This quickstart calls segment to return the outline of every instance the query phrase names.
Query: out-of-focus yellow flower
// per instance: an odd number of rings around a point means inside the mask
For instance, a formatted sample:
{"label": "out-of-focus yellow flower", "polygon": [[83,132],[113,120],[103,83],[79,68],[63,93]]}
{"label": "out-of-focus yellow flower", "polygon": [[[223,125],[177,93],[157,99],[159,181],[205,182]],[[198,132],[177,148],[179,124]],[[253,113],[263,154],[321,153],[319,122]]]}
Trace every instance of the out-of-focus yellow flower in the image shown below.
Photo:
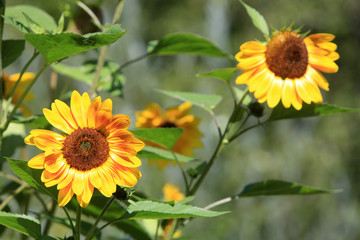
{"label": "out-of-focus yellow flower", "polygon": [[250,92],[254,92],[254,95],[260,103],[267,101],[268,107],[273,108],[281,101],[284,107],[288,109],[291,105],[299,111],[302,107],[302,102],[309,104],[312,102],[318,103],[323,101],[319,87],[327,91],[329,90],[329,85],[327,81],[319,71],[330,73],[334,73],[338,71],[338,67],[334,61],[339,59],[339,55],[336,51],[337,45],[331,42],[335,37],[334,35],[325,33],[313,34],[303,39],[300,35],[293,31],[280,31],[271,38],[267,45],[254,41],[250,41],[245,43],[240,46],[240,51],[235,57],[239,62],[237,66],[239,69],[244,71],[236,80],[236,84],[248,84]]}
{"label": "out-of-focus yellow flower", "polygon": [[[12,103],[16,104],[20,98],[24,93],[26,88],[35,77],[35,74],[30,72],[26,72],[22,76],[13,96]],[[4,81],[3,80],[4,86],[4,98],[7,99],[9,98],[12,91],[16,83],[20,76],[20,73],[13,74],[9,76],[5,73],[3,73],[2,77]],[[24,117],[25,116],[30,116],[31,112],[25,105],[21,104],[19,107],[23,112]],[[24,101],[31,101],[34,99],[34,95],[30,92],[25,96]]]}
{"label": "out-of-focus yellow flower", "polygon": [[[193,148],[198,148],[204,146],[200,140],[203,134],[199,131],[198,126],[200,122],[200,119],[189,113],[192,106],[192,103],[186,102],[178,106],[167,108],[164,113],[159,105],[155,103],[151,103],[147,105],[146,109],[141,111],[136,112],[137,121],[135,123],[136,127],[141,128],[156,128],[161,127],[168,128],[175,127],[184,129],[183,133],[173,147],[173,151],[180,154],[188,156],[193,156]],[[170,161],[154,160],[154,161],[150,160],[150,162],[156,162],[159,168],[165,168]]]}
{"label": "out-of-focus yellow flower", "polygon": [[65,133],[61,134],[47,130],[32,130],[29,136],[25,138],[25,143],[34,145],[45,152],[32,158],[28,163],[29,167],[37,169],[44,169],[41,178],[46,187],[56,186],[59,190],[58,199],[59,206],[65,206],[76,193],[77,200],[81,207],[85,207],[89,204],[95,187],[106,197],[111,197],[116,190],[116,185],[127,187],[133,187],[141,176],[138,168],[141,164],[141,160],[135,156],[143,147],[144,143],[136,138],[127,130],[130,124],[129,116],[120,114],[112,116],[112,102],[109,98],[102,102],[100,96],[91,101],[87,93],[81,95],[75,90],[71,97],[70,107],[60,100],[55,100],[50,109],[43,109],[44,114],[51,125]]}

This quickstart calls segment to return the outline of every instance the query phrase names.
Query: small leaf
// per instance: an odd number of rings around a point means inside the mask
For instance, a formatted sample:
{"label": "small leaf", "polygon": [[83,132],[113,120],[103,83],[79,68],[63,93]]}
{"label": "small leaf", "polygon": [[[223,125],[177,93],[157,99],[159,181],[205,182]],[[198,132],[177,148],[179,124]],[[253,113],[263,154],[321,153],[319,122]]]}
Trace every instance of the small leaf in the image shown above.
{"label": "small leaf", "polygon": [[263,16],[255,9],[246,4],[241,0],[239,0],[240,2],[245,8],[253,23],[265,36],[269,36],[269,29],[267,24]]}
{"label": "small leaf", "polygon": [[138,137],[149,141],[150,141],[168,149],[171,150],[178,139],[182,134],[184,129],[180,128],[145,128],[143,129],[132,130],[130,131]]}
{"label": "small leaf", "polygon": [[41,227],[40,222],[36,219],[30,216],[16,214],[5,212],[0,211],[0,224],[13,229],[35,239],[38,239],[41,235]]}
{"label": "small leaf", "polygon": [[49,129],[51,126],[45,117],[46,116],[40,115],[35,115],[28,117],[24,117],[20,115],[15,115],[12,120],[11,122],[20,124],[24,124],[27,126],[34,128]]}
{"label": "small leaf", "polygon": [[64,14],[63,12],[60,18],[59,17],[58,25],[56,33],[58,33],[58,34],[63,32],[64,28]]}
{"label": "small leaf", "polygon": [[165,202],[160,202],[156,201],[156,202],[148,200],[149,201],[143,201],[133,202],[129,205],[127,210],[130,215],[126,217],[133,219],[165,219],[178,218],[201,217],[213,217],[221,215],[228,212],[218,212],[207,210],[189,205],[179,204],[171,205]]}
{"label": "small leaf", "polygon": [[327,104],[317,104],[313,103],[311,104],[304,104],[301,110],[297,110],[293,108],[285,109],[282,104],[280,104],[276,107],[273,110],[268,120],[267,119],[268,122],[286,119],[302,118],[306,117],[323,116],[331,114],[344,113],[356,112],[360,111],[360,109],[348,108],[338,107],[333,105]]}
{"label": "small leaf", "polygon": [[125,32],[120,26],[116,24],[104,32],[95,33],[83,35],[84,36],[72,33],[48,34],[37,34],[27,33],[24,35],[25,39],[31,43],[43,56],[47,64],[50,64],[76,54],[79,53],[104,46],[113,43],[119,39]]}
{"label": "small leaf", "polygon": [[232,78],[234,74],[237,70],[237,68],[226,68],[222,69],[219,69],[208,72],[207,73],[199,74],[195,75],[198,77],[202,77],[215,78],[223,81],[227,83],[229,83]]}
{"label": "small leaf", "polygon": [[[148,146],[146,146],[136,155],[140,158],[144,158],[158,160],[163,160],[176,161],[176,160],[173,154],[169,151],[154,147]],[[175,155],[179,162],[185,162],[183,163],[191,162],[197,160],[192,157],[190,157],[182,155],[175,153]]]}
{"label": "small leaf", "polygon": [[5,20],[4,22],[13,26],[22,32],[26,33],[30,33],[30,29],[23,23],[19,21],[18,21],[14,18],[12,17],[4,16],[4,20]]}
{"label": "small leaf", "polygon": [[29,27],[33,32],[37,34],[41,34],[46,32],[44,28],[43,28],[37,23],[32,19],[25,13],[22,14],[24,15]]}
{"label": "small leaf", "polygon": [[340,191],[338,190],[327,190],[315,188],[303,185],[300,185],[296,183],[287,182],[279,180],[266,180],[264,181],[255,183],[247,185],[243,190],[238,196],[241,197],[267,196],[270,195],[307,195],[312,194],[331,193],[335,193]]}
{"label": "small leaf", "polygon": [[55,200],[57,201],[57,193],[56,187],[47,188],[41,180],[41,176],[42,170],[38,169],[33,169],[29,167],[28,166],[26,161],[21,160],[17,160],[9,158],[6,158],[9,163],[10,167],[15,174],[35,189],[40,192],[46,194],[50,196]]}
{"label": "small leaf", "polygon": [[232,59],[234,58],[230,55],[225,53],[211,42],[203,37],[197,35],[186,33],[173,33],[175,34],[170,34],[158,41],[151,41],[151,45],[148,49],[150,50],[148,54],[161,55],[165,55],[186,54],[206,56],[217,57],[226,57]]}
{"label": "small leaf", "polygon": [[23,40],[3,40],[2,45],[2,67],[5,68],[16,60],[22,53],[25,47],[25,41]]}
{"label": "small leaf", "polygon": [[213,108],[215,108],[218,103],[222,100],[222,96],[218,95],[211,95],[201,94],[189,92],[168,91],[164,90],[158,90],[158,91],[167,95],[171,97],[190,102],[193,104],[198,106],[210,112],[211,112]]}

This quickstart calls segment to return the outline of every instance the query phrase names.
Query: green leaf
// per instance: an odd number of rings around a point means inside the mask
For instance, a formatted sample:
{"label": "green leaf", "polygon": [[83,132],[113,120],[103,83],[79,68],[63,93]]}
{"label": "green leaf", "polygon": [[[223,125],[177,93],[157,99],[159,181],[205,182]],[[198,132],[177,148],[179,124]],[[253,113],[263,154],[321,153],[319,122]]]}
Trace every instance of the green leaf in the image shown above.
{"label": "green leaf", "polygon": [[21,160],[17,160],[9,158],[6,158],[9,163],[10,167],[15,174],[35,189],[40,192],[46,194],[50,196],[55,200],[57,201],[57,197],[58,193],[56,189],[56,187],[47,188],[41,181],[41,176],[42,170],[38,169],[33,169],[29,167],[28,166],[26,161]]}
{"label": "green leaf", "polygon": [[170,205],[169,203],[154,201],[146,200],[148,201],[143,201],[133,202],[129,205],[127,210],[129,214],[127,217],[131,219],[165,219],[178,218],[201,217],[213,217],[221,215],[228,212],[218,212],[207,210],[189,205],[180,204]]}
{"label": "green leaf", "polygon": [[[137,155],[139,158],[143,158],[159,160],[163,160],[176,161],[176,160],[173,154],[169,151],[154,147],[149,146],[145,146]],[[197,161],[196,160],[195,158],[182,155],[175,153],[175,155],[179,162],[183,162],[185,163],[193,161]]]}
{"label": "green leaf", "polygon": [[13,229],[26,235],[36,239],[40,237],[41,235],[41,227],[40,222],[36,219],[30,216],[16,214],[5,212],[0,211],[0,223],[5,226]]}
{"label": "green leaf", "polygon": [[225,68],[223,69],[219,69],[208,72],[207,73],[199,74],[195,75],[198,77],[215,78],[223,81],[227,83],[229,83],[232,78],[234,74],[237,70],[237,68]]}
{"label": "green leaf", "polygon": [[46,116],[40,115],[35,115],[28,117],[24,117],[20,115],[15,115],[11,122],[20,124],[24,124],[27,126],[34,128],[49,129],[51,126],[45,117]]}
{"label": "green leaf", "polygon": [[265,36],[269,36],[269,29],[267,24],[263,16],[255,9],[246,4],[241,0],[239,0],[240,2],[245,8],[253,23]]}
{"label": "green leaf", "polygon": [[52,17],[47,13],[41,9],[33,6],[27,5],[17,5],[15,6],[11,6],[6,8],[5,13],[5,22],[13,25],[21,31],[26,33],[30,32],[28,30],[30,27],[31,23],[28,22],[24,14],[31,17],[32,21],[36,23],[48,32],[52,32],[55,33],[57,29],[57,25]]}
{"label": "green leaf", "polygon": [[2,67],[5,68],[16,60],[22,53],[25,47],[25,41],[23,40],[3,40],[2,45]]}
{"label": "green leaf", "polygon": [[[238,99],[242,99],[244,95],[247,92],[237,87],[233,87],[235,91],[235,93]],[[247,105],[251,103],[252,102],[252,98],[248,95],[250,94],[247,94],[244,99],[242,103],[245,105]]]}
{"label": "green leaf", "polygon": [[65,21],[64,17],[64,13],[63,12],[60,18],[59,17],[58,25],[56,33],[58,34],[63,32],[64,30],[64,21]]}
{"label": "green leaf", "polygon": [[308,117],[321,116],[340,113],[347,113],[356,112],[360,111],[360,109],[348,108],[338,107],[334,105],[326,104],[317,104],[313,103],[311,104],[303,104],[303,106],[300,111],[293,108],[291,108],[287,109],[282,106],[284,105],[280,104],[274,108],[268,120],[267,119],[268,122],[286,119],[291,119]]}
{"label": "green leaf", "polygon": [[22,14],[24,15],[29,27],[33,32],[37,34],[41,34],[46,32],[44,28],[42,27],[31,18],[25,13]]}
{"label": "green leaf", "polygon": [[49,34],[40,34],[26,33],[24,37],[28,41],[41,53],[45,60],[47,64],[50,64],[76,54],[79,53],[104,46],[113,43],[121,37],[125,32],[119,25],[114,25],[105,32],[82,35],[71,33]]}
{"label": "green leaf", "polygon": [[226,57],[232,59],[234,57],[226,53],[225,53],[211,42],[208,40],[200,36],[188,33],[173,33],[175,34],[170,34],[158,41],[151,41],[151,47],[149,47],[149,54],[158,55],[167,55],[186,54],[206,56],[217,57]]}
{"label": "green leaf", "polygon": [[222,99],[222,96],[218,95],[213,95],[201,94],[189,92],[170,91],[162,90],[158,90],[158,91],[171,97],[179,99],[183,101],[187,101],[204,109],[207,111],[211,112]]}
{"label": "green leaf", "polygon": [[320,189],[298,184],[297,183],[287,182],[279,180],[264,180],[264,181],[251,184],[247,185],[243,190],[238,196],[241,197],[267,196],[270,195],[307,195],[312,194],[331,193],[335,193],[340,191],[338,190],[328,190]]}
{"label": "green leaf", "polygon": [[184,129],[180,128],[145,128],[143,129],[132,130],[130,131],[138,137],[149,141],[150,141],[168,149],[171,150],[178,139],[182,134]]}

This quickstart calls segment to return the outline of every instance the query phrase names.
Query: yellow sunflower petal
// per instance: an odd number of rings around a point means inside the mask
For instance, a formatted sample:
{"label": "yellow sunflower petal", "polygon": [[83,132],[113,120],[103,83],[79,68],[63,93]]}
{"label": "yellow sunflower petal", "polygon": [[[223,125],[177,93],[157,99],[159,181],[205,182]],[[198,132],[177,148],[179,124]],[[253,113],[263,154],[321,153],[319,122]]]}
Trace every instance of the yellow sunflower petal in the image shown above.
{"label": "yellow sunflower petal", "polygon": [[323,101],[322,96],[320,90],[316,84],[312,79],[307,76],[306,77],[304,80],[305,88],[306,88],[308,93],[312,100],[312,102],[318,103]]}
{"label": "yellow sunflower petal", "polygon": [[323,72],[330,73],[334,73],[338,71],[338,66],[329,58],[325,56],[314,55],[312,54],[310,55],[309,56],[309,62],[312,67],[317,69]]}
{"label": "yellow sunflower petal", "polygon": [[102,184],[101,178],[100,177],[96,169],[91,169],[93,170],[90,170],[88,174],[89,178],[90,181],[92,185],[96,188],[100,188]]}
{"label": "yellow sunflower petal", "polygon": [[265,55],[263,54],[259,55],[255,55],[250,57],[240,59],[238,65],[237,63],[237,68],[239,68],[241,70],[248,70],[256,67],[264,63],[265,61]]}
{"label": "yellow sunflower petal", "polygon": [[89,95],[86,92],[82,94],[81,101],[81,106],[82,120],[85,127],[89,126],[88,125],[88,119],[87,121],[89,106],[90,108],[91,103]]}
{"label": "yellow sunflower petal", "polygon": [[62,207],[66,205],[71,199],[73,197],[74,193],[72,189],[71,184],[69,184],[69,185],[59,190],[58,197],[58,203],[60,207]]}
{"label": "yellow sunflower petal", "polygon": [[273,74],[269,73],[267,73],[259,83],[257,89],[256,89],[254,94],[255,98],[260,98],[266,94],[271,86],[273,82],[273,80],[275,76]]}
{"label": "yellow sunflower petal", "polygon": [[307,38],[311,39],[313,42],[317,43],[328,42],[332,41],[335,37],[333,34],[325,33],[319,33],[315,34],[312,34],[306,37]]}
{"label": "yellow sunflower petal", "polygon": [[304,83],[303,79],[298,79],[296,80],[295,81],[295,87],[297,95],[306,103],[309,104],[311,103],[311,97],[309,95]]}
{"label": "yellow sunflower petal", "polygon": [[316,70],[310,67],[309,69],[308,67],[308,71],[307,73],[309,78],[313,79],[317,84],[318,86],[327,91],[329,90],[329,84],[328,82],[322,74]]}
{"label": "yellow sunflower petal", "polygon": [[44,153],[42,153],[30,159],[28,163],[28,166],[35,169],[43,169],[44,167],[44,160],[45,158]]}
{"label": "yellow sunflower petal", "polygon": [[121,114],[116,114],[118,115],[114,115],[112,121],[109,125],[108,128],[111,129],[128,129],[130,124],[130,121],[129,116]]}
{"label": "yellow sunflower petal", "polygon": [[81,171],[76,171],[74,177],[72,185],[72,188],[75,194],[78,195],[82,194],[82,193],[84,189],[84,173]]}
{"label": "yellow sunflower petal", "polygon": [[82,115],[82,98],[80,94],[76,91],[73,91],[72,95],[71,96],[70,106],[72,114],[74,117],[77,123],[80,128],[84,128],[85,126]]}
{"label": "yellow sunflower petal", "polygon": [[245,43],[240,46],[240,50],[242,51],[244,55],[248,55],[247,56],[256,54],[263,53],[266,51],[266,46],[258,42],[254,41],[250,41]]}
{"label": "yellow sunflower petal", "polygon": [[53,108],[52,110],[57,112],[68,124],[71,128],[76,129],[79,127],[73,116],[71,111],[68,105],[63,102],[59,100],[55,100],[52,106],[54,106],[54,110]]}
{"label": "yellow sunflower petal", "polygon": [[253,70],[246,71],[244,72],[236,78],[235,83],[238,84],[244,84],[248,82],[251,76],[255,73],[257,69],[251,69]]}
{"label": "yellow sunflower petal", "polygon": [[99,96],[92,101],[89,107],[87,115],[87,127],[91,128],[95,128],[96,124],[96,121],[95,121],[97,113],[101,106],[101,97]]}
{"label": "yellow sunflower petal", "polygon": [[296,94],[296,95],[297,96],[292,98],[292,103],[293,107],[297,110],[300,110],[302,107],[302,101],[300,97]]}
{"label": "yellow sunflower petal", "polygon": [[296,96],[295,88],[293,80],[287,79],[284,82],[284,84],[282,92],[282,98],[281,98],[283,105],[285,108],[289,108],[291,105],[292,99],[297,97]]}
{"label": "yellow sunflower petal", "polygon": [[63,174],[66,175],[64,179],[57,185],[57,189],[61,189],[65,187],[69,184],[72,183],[75,175],[75,172],[76,170],[72,168],[68,167],[67,167],[64,172]]}
{"label": "yellow sunflower petal", "polygon": [[102,104],[100,108],[97,113],[95,120],[95,128],[98,129],[108,125],[112,120],[112,102],[110,99],[106,99]]}
{"label": "yellow sunflower petal", "polygon": [[69,125],[63,118],[53,111],[44,108],[43,111],[43,113],[51,125],[60,130],[68,134],[70,134],[74,131],[73,130]]}
{"label": "yellow sunflower petal", "polygon": [[279,102],[282,94],[282,90],[283,80],[276,78],[274,78],[272,86],[271,86],[267,95],[267,101],[268,105],[270,108],[274,108]]}

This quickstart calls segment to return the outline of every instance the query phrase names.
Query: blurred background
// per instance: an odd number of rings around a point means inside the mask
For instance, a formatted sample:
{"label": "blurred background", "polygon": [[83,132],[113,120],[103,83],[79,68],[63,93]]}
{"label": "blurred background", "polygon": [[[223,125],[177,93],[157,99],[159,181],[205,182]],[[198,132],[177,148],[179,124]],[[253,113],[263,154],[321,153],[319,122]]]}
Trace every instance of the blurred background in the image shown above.
{"label": "blurred background", "polygon": [[[202,207],[220,199],[239,193],[245,185],[266,179],[278,179],[326,189],[343,189],[340,193],[323,195],[244,198],[213,209],[232,212],[216,218],[196,219],[183,230],[181,239],[272,239],[276,240],[295,239],[360,239],[360,172],[360,113],[350,113],[317,118],[281,121],[250,131],[229,145],[216,162],[192,204]],[[237,0],[126,0],[120,22],[126,33],[120,40],[110,46],[106,59],[121,64],[146,53],[148,42],[175,32],[187,32],[197,34],[207,38],[229,54],[235,55],[243,42],[256,39],[263,41],[263,36],[253,25],[244,8]],[[338,106],[360,108],[360,2],[356,0],[320,0],[282,1],[251,0],[245,2],[258,10],[272,27],[277,29],[294,23],[295,28],[302,26],[302,32],[321,33],[334,33],[340,59],[336,62],[340,68],[338,73],[325,75],[330,84],[330,92],[323,92],[324,101]],[[129,114],[134,130],[135,112],[144,109],[148,102],[157,102],[164,108],[182,103],[155,91],[160,89],[224,95],[223,100],[214,111],[220,122],[224,126],[232,110],[232,102],[225,84],[214,79],[196,78],[196,74],[227,67],[234,67],[237,63],[226,59],[183,55],[179,56],[150,57],[126,67],[124,73],[126,80],[121,98],[114,98],[114,113]],[[184,190],[181,174],[176,166],[170,166],[164,170],[148,164],[145,158],[141,170],[144,175],[137,186],[137,191],[142,192],[152,199],[162,199],[162,186],[169,181]],[[59,97],[70,90],[89,91],[89,86],[59,75],[55,93],[50,92],[51,69],[48,69],[34,86],[35,101],[29,106],[34,114],[41,114],[44,107],[49,107],[51,97]],[[203,160],[208,159],[217,143],[217,130],[210,116],[203,110],[193,107],[192,113],[202,118],[200,129],[204,134],[203,141],[205,148],[196,150],[196,158]],[[32,0],[31,4],[44,10],[58,20],[62,12],[73,13],[79,10],[75,5],[60,1]],[[104,1],[85,1],[86,4],[100,4],[99,11],[105,24],[111,22],[117,0]],[[26,45],[24,57],[5,69],[8,74],[19,72],[34,51],[30,45]],[[98,56],[94,50],[70,58],[62,62],[76,66]],[[21,32],[6,24],[3,38],[9,39],[24,38]],[[26,153],[17,151],[12,156],[17,159],[25,155],[27,160],[36,153],[33,147],[26,147]],[[30,71],[37,72],[43,63],[39,57],[37,62],[31,65]],[[24,0],[7,1],[8,6],[30,3]],[[116,234],[109,233],[108,239],[115,239]],[[105,99],[111,95],[99,92]],[[144,222],[150,227],[154,223]],[[31,129],[25,129],[26,136]],[[5,163],[5,171],[10,171]]]}

